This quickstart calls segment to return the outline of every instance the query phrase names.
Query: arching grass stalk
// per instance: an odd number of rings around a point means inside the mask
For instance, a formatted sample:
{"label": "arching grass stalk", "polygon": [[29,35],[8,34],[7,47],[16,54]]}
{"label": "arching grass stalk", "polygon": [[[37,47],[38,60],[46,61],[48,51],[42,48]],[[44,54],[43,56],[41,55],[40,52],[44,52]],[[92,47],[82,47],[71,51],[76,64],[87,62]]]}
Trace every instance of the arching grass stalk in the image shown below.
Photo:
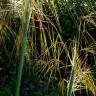
{"label": "arching grass stalk", "polygon": [[19,56],[19,61],[18,72],[16,86],[16,91],[15,96],[21,96],[19,95],[20,93],[20,88],[21,82],[22,72],[24,64],[24,55],[26,48],[27,32],[28,34],[29,25],[32,12],[32,9],[31,4],[33,3],[29,2],[32,0],[27,1],[28,3],[24,13],[25,13],[24,16],[25,16],[25,20],[24,20],[22,32],[24,33],[22,33],[23,35],[21,45]]}

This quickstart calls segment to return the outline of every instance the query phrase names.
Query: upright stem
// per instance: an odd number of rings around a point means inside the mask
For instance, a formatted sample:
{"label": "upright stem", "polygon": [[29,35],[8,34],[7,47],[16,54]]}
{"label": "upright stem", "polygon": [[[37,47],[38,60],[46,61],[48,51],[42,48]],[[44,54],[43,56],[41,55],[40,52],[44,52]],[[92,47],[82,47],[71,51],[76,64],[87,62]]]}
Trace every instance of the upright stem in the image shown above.
{"label": "upright stem", "polygon": [[76,65],[77,61],[76,63],[77,55],[77,51],[76,47],[77,49],[76,44],[75,42],[75,47],[73,47],[73,52],[72,65],[72,69],[69,82],[68,81],[68,85],[67,89],[68,87],[67,92],[67,96],[72,96],[73,86],[74,86],[74,82],[76,75],[76,71],[77,63]]}
{"label": "upright stem", "polygon": [[70,80],[68,86],[67,92],[67,96],[72,96],[72,93],[73,89],[72,91],[73,87],[74,80],[75,74],[75,68],[73,68],[71,73]]}
{"label": "upright stem", "polygon": [[26,11],[24,15],[25,15],[25,20],[23,26],[23,34],[22,32],[23,36],[21,44],[20,52],[19,57],[19,61],[18,72],[16,86],[16,91],[15,96],[20,96],[20,90],[21,82],[22,72],[24,64],[24,55],[26,48],[26,43],[27,37],[29,26],[31,15],[32,12],[31,7],[29,2],[28,1],[28,5],[25,11]]}

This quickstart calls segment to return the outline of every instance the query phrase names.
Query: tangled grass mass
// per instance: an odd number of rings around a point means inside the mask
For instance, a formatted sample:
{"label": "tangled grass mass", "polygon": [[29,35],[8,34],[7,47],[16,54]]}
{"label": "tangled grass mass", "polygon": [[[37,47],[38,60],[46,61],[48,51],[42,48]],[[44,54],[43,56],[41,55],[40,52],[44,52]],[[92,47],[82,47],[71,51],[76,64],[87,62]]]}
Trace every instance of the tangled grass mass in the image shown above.
{"label": "tangled grass mass", "polygon": [[94,0],[0,0],[0,96],[96,96],[96,1]]}

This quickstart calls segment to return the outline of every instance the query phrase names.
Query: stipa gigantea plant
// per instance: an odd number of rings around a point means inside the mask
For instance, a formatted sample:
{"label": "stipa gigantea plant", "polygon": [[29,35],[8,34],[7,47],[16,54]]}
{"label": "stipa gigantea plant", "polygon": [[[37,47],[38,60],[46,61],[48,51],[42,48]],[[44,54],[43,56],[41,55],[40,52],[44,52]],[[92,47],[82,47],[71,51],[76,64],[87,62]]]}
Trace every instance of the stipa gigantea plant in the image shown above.
{"label": "stipa gigantea plant", "polygon": [[72,96],[72,93],[74,82],[76,75],[76,70],[77,62],[76,61],[78,57],[77,52],[77,48],[76,50],[77,46],[76,48],[76,42],[75,45],[73,48],[73,57],[71,62],[72,64],[72,69],[70,79],[68,85],[67,96]]}
{"label": "stipa gigantea plant", "polygon": [[[57,39],[54,35],[55,31],[52,31],[50,27],[49,25],[49,29],[47,29],[47,36],[46,34],[45,27],[43,23],[45,20],[49,23],[52,25],[51,27],[54,26],[54,25],[48,17],[47,19],[47,15],[43,13],[42,2],[40,1],[36,2],[38,1],[33,0],[32,3],[33,6],[31,6],[32,8],[32,19],[31,16],[29,16],[31,13],[31,11],[29,7],[27,8],[25,7],[29,5],[27,0],[24,1],[20,0],[23,2],[22,7],[21,11],[20,9],[19,11],[22,24],[22,30],[23,30],[19,35],[21,39],[21,41],[19,40],[17,41],[20,41],[21,47],[20,56],[19,61],[20,59],[19,66],[20,64],[19,68],[18,77],[17,88],[16,95],[19,96],[20,85],[22,72],[23,66],[24,56],[26,45],[27,36],[28,30],[30,19],[32,20],[32,37],[30,36],[29,37],[31,41],[31,46],[32,48],[30,52],[33,51],[33,52],[38,54],[39,58],[37,63],[39,63],[38,65],[42,66],[40,70],[42,74],[43,73],[45,72],[44,76],[47,76],[49,72],[50,75],[49,78],[55,75],[57,70],[60,76],[60,66],[61,64],[64,68],[63,64],[64,65],[62,61],[60,59],[61,54],[64,49],[65,48],[66,52],[67,53],[71,63],[72,67],[72,70],[69,82],[68,83],[68,88],[67,95],[70,96],[74,90],[73,86],[78,83],[75,83],[74,85],[75,78],[77,75],[76,73],[78,68],[77,65],[78,53],[78,49],[75,43],[75,47],[72,49],[75,51],[72,51],[72,60],[70,55],[71,54],[69,54],[67,49],[66,49],[62,39],[61,38],[59,34],[57,37]],[[53,15],[54,15],[55,18],[59,27],[60,27],[58,14],[57,13],[55,2],[55,0],[49,1],[49,5]],[[36,27],[35,25],[35,21],[33,20],[37,20],[39,22],[40,40],[40,54],[37,53],[39,53],[37,49],[36,50],[37,42],[36,42],[38,39],[36,37],[37,36],[36,31],[33,33]],[[48,40],[50,40],[50,43],[48,47],[48,44]],[[30,43],[29,46],[26,48],[30,49]],[[34,34],[35,35],[35,41],[34,39]],[[47,38],[49,35],[49,39]],[[45,73],[46,68],[47,70]],[[57,31],[56,35],[58,33]],[[89,89],[92,90],[92,89],[93,88]],[[36,17],[37,19],[34,18]],[[59,31],[61,30],[60,28]],[[32,50],[34,49],[35,51]],[[51,7],[52,5],[52,9]],[[27,13],[28,11],[28,15]],[[59,41],[58,39],[59,37]],[[93,40],[92,38],[91,40]],[[85,80],[84,82],[86,82]],[[30,26],[31,28],[31,25]],[[28,34],[29,35],[31,34]],[[88,35],[89,37],[89,34]],[[18,47],[18,44],[17,45]],[[61,76],[60,77],[61,79]]]}
{"label": "stipa gigantea plant", "polygon": [[83,91],[81,90],[86,89],[87,90],[86,92],[87,94],[88,90],[90,91],[91,91],[94,96],[96,95],[96,87],[93,76],[92,77],[91,72],[89,68],[87,67],[86,66],[87,62],[86,62],[88,58],[86,56],[88,55],[85,55],[84,59],[81,59],[82,55],[80,56],[77,49],[78,48],[75,44],[75,47],[72,48],[74,48],[72,52],[73,56],[72,54],[72,59],[70,59],[71,61],[70,62],[72,66],[72,68],[70,76],[67,87],[67,96],[71,96],[75,94],[75,92],[80,90]]}
{"label": "stipa gigantea plant", "polygon": [[[31,6],[32,2],[30,0],[26,2],[27,1],[25,0],[25,2],[23,2],[28,6],[25,6],[24,14],[25,13],[24,15],[23,13],[24,17],[24,21],[22,25],[23,25],[22,34],[23,34],[22,38],[20,51],[19,56],[19,60],[18,73],[17,79],[16,90],[15,96],[19,96],[20,92],[21,80],[23,67],[24,65],[24,56],[26,48],[26,43],[27,37],[29,26],[31,16],[32,10],[32,6],[31,8],[32,4]],[[27,3],[28,4],[26,4],[26,3]]]}

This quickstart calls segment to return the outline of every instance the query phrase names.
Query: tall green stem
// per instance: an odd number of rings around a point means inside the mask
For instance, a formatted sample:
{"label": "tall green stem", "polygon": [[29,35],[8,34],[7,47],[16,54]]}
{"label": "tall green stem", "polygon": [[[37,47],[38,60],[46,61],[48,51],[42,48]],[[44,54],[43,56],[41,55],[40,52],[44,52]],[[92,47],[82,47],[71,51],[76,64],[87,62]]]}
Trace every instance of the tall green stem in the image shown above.
{"label": "tall green stem", "polygon": [[28,5],[25,11],[26,11],[24,15],[25,17],[24,23],[23,26],[23,36],[21,44],[20,52],[19,57],[19,61],[18,72],[16,86],[16,91],[15,96],[19,96],[20,94],[20,90],[21,82],[22,72],[24,64],[24,55],[26,48],[26,43],[27,37],[29,26],[31,15],[32,12],[31,7],[29,2],[28,1]]}
{"label": "tall green stem", "polygon": [[67,96],[72,96],[73,86],[74,86],[74,82],[76,75],[76,71],[77,63],[76,65],[77,62],[76,61],[78,56],[77,55],[77,49],[76,44],[75,42],[75,47],[73,47],[73,54],[72,65],[72,69],[69,82],[68,81],[68,85],[67,89],[68,87],[67,92]]}

